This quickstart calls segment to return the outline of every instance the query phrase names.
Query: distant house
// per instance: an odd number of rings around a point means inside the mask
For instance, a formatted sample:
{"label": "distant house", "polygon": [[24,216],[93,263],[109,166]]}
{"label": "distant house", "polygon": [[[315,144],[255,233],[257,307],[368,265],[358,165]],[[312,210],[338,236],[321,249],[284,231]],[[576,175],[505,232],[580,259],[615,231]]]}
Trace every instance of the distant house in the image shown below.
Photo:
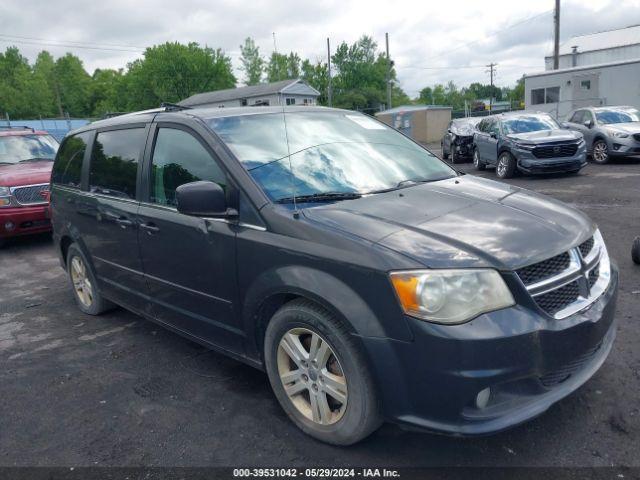
{"label": "distant house", "polygon": [[181,101],[179,105],[190,106],[232,107],[247,106],[301,105],[316,105],[317,99],[320,95],[318,91],[300,79],[291,79],[271,83],[267,83],[230,89],[207,92],[196,94]]}
{"label": "distant house", "polygon": [[[560,45],[559,56],[559,69],[563,69],[593,65],[627,61],[627,60],[640,59],[640,24],[620,29],[600,32],[572,37]],[[545,59],[545,70],[553,70],[553,57],[550,53]]]}

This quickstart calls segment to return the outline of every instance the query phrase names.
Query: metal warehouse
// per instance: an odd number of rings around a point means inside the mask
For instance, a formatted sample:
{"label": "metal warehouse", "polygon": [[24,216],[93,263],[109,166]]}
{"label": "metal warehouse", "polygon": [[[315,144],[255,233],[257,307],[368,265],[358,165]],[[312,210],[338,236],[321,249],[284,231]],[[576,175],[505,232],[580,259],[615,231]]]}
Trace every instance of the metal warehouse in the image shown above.
{"label": "metal warehouse", "polygon": [[640,108],[640,59],[548,71],[525,76],[525,101],[527,109],[549,112],[559,119],[564,119],[571,110],[587,106],[628,105]]}
{"label": "metal warehouse", "polygon": [[376,113],[376,117],[382,122],[399,130],[413,139],[421,143],[439,142],[444,134],[451,119],[452,107],[445,106],[423,105],[412,105],[408,106],[402,106]]}

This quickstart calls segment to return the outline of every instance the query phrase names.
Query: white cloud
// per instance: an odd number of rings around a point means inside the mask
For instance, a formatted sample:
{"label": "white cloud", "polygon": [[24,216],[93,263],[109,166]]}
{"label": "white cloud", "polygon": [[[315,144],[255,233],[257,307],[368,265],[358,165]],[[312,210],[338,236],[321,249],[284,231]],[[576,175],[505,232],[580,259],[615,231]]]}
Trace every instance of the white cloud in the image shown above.
{"label": "white cloud", "polygon": [[[282,0],[243,2],[228,0],[137,1],[119,0],[96,2],[61,0],[46,3],[36,0],[3,0],[0,5],[0,34],[27,37],[23,39],[0,37],[0,49],[14,43],[33,61],[39,50],[47,49],[57,56],[70,51],[82,58],[88,71],[98,68],[123,68],[142,53],[128,51],[167,41],[195,42],[225,49],[238,68],[239,46],[247,36],[253,37],[266,57],[273,49],[273,31],[280,52],[296,51],[303,57],[314,59],[326,57],[326,38],[330,36],[333,48],[342,41],[353,42],[363,34],[371,35],[383,49],[384,33],[389,31],[391,54],[395,61],[401,86],[413,97],[424,86],[453,80],[457,85],[489,81],[483,65],[493,61],[498,63],[497,85],[511,85],[524,73],[543,69],[544,57],[551,49],[553,0],[518,2],[498,0],[480,2],[468,0],[450,0],[443,2],[372,0],[295,2]],[[640,23],[640,0],[562,0],[561,38]],[[113,51],[45,45],[45,40],[65,43],[80,42],[113,46]],[[531,17],[537,18],[507,28]]]}

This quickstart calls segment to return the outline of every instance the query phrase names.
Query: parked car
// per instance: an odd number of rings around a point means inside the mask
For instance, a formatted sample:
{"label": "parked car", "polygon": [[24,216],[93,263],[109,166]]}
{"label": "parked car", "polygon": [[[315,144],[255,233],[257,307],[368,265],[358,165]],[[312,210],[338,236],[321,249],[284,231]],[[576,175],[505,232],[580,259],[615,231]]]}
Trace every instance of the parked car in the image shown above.
{"label": "parked car", "polygon": [[473,137],[476,125],[483,118],[479,117],[468,117],[452,120],[449,124],[447,130],[441,142],[442,155],[445,160],[451,157],[451,163],[455,164],[472,158],[473,152]]}
{"label": "parked car", "polygon": [[595,162],[601,164],[607,163],[611,157],[620,156],[640,155],[640,111],[634,107],[626,106],[614,106],[612,107],[597,107],[581,108],[570,113],[567,121],[563,123],[563,127],[582,133],[585,139],[588,150]]}
{"label": "parked car", "polygon": [[77,305],[84,313],[96,315],[117,304],[169,329],[265,371],[278,401],[291,420],[307,434],[331,444],[350,444],[367,436],[386,420],[406,426],[459,435],[485,434],[502,430],[532,418],[578,388],[599,369],[611,349],[615,334],[614,315],[618,276],[599,230],[585,214],[560,202],[515,187],[459,173],[418,144],[376,120],[352,111],[299,106],[283,109],[205,108],[143,112],[96,122],[67,135],[54,165],[51,199],[55,247],[68,274]]}
{"label": "parked car", "polygon": [[583,137],[580,133],[561,129],[557,122],[546,113],[528,112],[512,112],[486,117],[479,123],[474,136],[474,164],[477,170],[483,170],[488,166],[495,166],[498,179],[512,178],[518,171],[532,174],[561,173],[576,173],[586,165],[586,149]]}
{"label": "parked car", "polygon": [[39,131],[26,127],[0,127],[0,246],[10,237],[50,231],[51,225],[48,213],[48,193],[52,166],[59,143],[45,131]]}

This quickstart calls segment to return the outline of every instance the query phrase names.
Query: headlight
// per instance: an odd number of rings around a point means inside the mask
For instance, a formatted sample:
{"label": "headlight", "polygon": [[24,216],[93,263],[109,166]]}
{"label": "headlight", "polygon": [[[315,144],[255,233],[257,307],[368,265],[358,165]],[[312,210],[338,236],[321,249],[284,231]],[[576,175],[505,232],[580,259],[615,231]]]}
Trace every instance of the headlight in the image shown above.
{"label": "headlight", "polygon": [[511,306],[515,304],[512,294],[497,271],[490,269],[424,270],[391,272],[391,280],[401,305],[406,314],[432,322],[446,324],[456,324],[468,321],[483,313]]}
{"label": "headlight", "polygon": [[622,132],[612,132],[612,136],[615,138],[625,138],[629,137],[629,134]]}
{"label": "headlight", "polygon": [[529,151],[534,149],[536,145],[532,144],[526,144],[516,142],[515,144],[516,148]]}
{"label": "headlight", "polygon": [[0,208],[2,207],[6,207],[10,206],[11,202],[10,195],[10,191],[9,187],[4,187],[0,186]]}

